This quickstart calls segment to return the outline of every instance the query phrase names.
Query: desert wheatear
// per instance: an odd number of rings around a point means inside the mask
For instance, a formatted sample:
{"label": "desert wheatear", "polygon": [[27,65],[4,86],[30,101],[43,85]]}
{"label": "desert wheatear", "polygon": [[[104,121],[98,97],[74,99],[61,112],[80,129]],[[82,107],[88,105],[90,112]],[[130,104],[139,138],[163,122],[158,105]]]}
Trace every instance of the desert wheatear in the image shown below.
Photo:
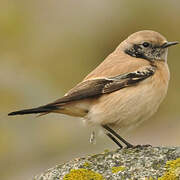
{"label": "desert wheatear", "polygon": [[114,52],[107,57],[101,64],[88,75],[87,75],[83,81],[78,84],[62,97],[54,102],[35,108],[22,110],[9,113],[9,115],[19,115],[35,113],[46,114],[53,112],[54,113],[60,113],[84,118],[88,124],[99,125],[106,129],[106,134],[120,147],[122,147],[121,142],[123,142],[128,148],[133,146],[116,133],[121,133],[135,127],[154,114],[157,110],[160,104],[166,95],[170,76],[167,61],[168,47],[176,44],[179,42],[169,42],[160,33],[148,30],[144,30],[132,34],[117,47]]}

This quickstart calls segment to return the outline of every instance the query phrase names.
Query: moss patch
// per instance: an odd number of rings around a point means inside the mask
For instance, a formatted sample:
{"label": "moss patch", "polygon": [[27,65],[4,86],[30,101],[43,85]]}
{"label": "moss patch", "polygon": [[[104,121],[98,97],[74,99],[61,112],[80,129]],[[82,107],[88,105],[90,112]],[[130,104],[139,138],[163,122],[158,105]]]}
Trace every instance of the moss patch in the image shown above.
{"label": "moss patch", "polygon": [[177,160],[167,161],[166,164],[165,168],[166,166],[166,171],[164,175],[163,176],[158,178],[158,180],[178,180],[180,176],[180,158],[175,159]]}
{"label": "moss patch", "polygon": [[118,166],[116,167],[112,167],[112,173],[118,173],[119,171],[123,171],[127,168],[123,166]]}
{"label": "moss patch", "polygon": [[66,174],[63,179],[64,180],[105,180],[102,175],[93,171],[81,168],[82,169],[73,169],[69,172],[71,173]]}

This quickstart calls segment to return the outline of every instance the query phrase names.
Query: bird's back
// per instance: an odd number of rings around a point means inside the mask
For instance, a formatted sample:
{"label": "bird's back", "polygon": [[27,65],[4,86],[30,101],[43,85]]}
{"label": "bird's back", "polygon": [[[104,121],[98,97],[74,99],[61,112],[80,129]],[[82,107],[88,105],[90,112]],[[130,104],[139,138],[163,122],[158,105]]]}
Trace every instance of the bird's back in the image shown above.
{"label": "bird's back", "polygon": [[121,52],[115,50],[112,54],[111,54],[97,67],[90,73],[84,78],[84,80],[96,78],[101,77],[111,77],[126,73],[132,72],[144,66],[150,65],[149,64],[149,62],[143,59],[138,59],[130,56],[121,51]]}

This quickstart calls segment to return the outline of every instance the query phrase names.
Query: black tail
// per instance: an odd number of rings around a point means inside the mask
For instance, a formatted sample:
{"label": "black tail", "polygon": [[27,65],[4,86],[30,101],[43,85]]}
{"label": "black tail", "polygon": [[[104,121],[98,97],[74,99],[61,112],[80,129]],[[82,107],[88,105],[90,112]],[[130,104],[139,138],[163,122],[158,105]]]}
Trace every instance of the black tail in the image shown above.
{"label": "black tail", "polygon": [[46,106],[36,107],[38,108],[26,109],[22,110],[9,113],[8,116],[21,115],[28,114],[32,114],[43,113],[50,112],[54,110],[55,110],[59,109],[55,106],[44,105]]}

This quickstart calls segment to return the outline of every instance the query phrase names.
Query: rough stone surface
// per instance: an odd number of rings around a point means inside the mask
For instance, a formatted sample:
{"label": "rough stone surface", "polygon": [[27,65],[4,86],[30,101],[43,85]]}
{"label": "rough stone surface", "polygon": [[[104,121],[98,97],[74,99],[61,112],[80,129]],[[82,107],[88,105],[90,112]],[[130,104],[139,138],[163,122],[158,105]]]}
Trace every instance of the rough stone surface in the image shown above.
{"label": "rough stone surface", "polygon": [[[89,178],[87,173],[84,177],[84,172],[92,172],[100,174],[101,178],[98,179],[112,180],[154,180],[158,179],[165,180],[180,180],[180,147],[138,147],[134,148],[111,151],[105,151],[104,153],[95,155],[90,155],[86,157],[75,159],[66,163],[56,166],[35,177],[34,180],[72,180],[70,179],[79,180],[99,180],[96,178]],[[173,165],[170,169],[171,163],[171,161]],[[77,171],[77,175],[73,176]]]}

